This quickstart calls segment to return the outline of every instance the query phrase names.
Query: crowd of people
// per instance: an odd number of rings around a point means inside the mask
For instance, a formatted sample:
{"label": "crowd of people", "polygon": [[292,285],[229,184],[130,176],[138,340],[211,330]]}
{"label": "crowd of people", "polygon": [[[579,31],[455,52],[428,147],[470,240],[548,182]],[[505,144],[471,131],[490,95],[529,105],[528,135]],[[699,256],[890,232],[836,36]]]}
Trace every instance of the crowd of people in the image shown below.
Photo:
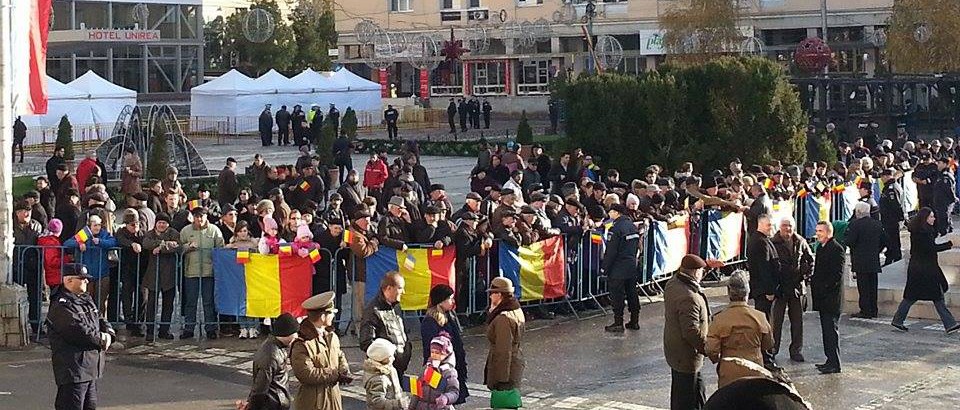
{"label": "crowd of people", "polygon": [[[250,397],[265,394],[281,403],[295,401],[298,408],[339,408],[338,385],[354,381],[339,348],[336,309],[351,284],[354,310],[361,346],[368,358],[364,365],[368,401],[387,408],[447,408],[468,398],[466,364],[459,324],[470,295],[467,259],[487,253],[497,240],[519,247],[561,234],[574,243],[597,228],[606,231],[606,245],[600,268],[606,277],[615,319],[606,331],[638,330],[637,262],[644,234],[652,223],[713,209],[745,213],[750,239],[746,248],[747,272],[735,274],[730,283],[731,310],[712,320],[698,284],[708,263],[690,254],[665,288],[665,352],[673,374],[674,409],[700,408],[705,401],[700,369],[704,355],[720,364],[721,385],[734,385],[752,364],[774,371],[784,315],[791,321],[790,359],[802,362],[802,306],[809,283],[814,309],[820,311],[827,362],[818,368],[824,373],[840,373],[838,326],[843,268],[848,247],[861,296],[860,317],[876,317],[876,278],[884,249],[884,265],[900,260],[900,225],[906,218],[899,181],[908,171],[917,185],[920,210],[908,226],[912,244],[907,293],[893,325],[903,329],[903,318],[915,300],[934,300],[949,334],[960,328],[943,305],[944,282],[936,273],[936,252],[951,246],[935,244],[935,237],[951,230],[948,218],[956,198],[952,164],[960,149],[949,139],[927,143],[904,135],[868,146],[860,139],[841,143],[836,163],[783,164],[778,161],[746,167],[736,158],[725,169],[697,171],[689,161],[672,172],[653,164],[634,179],[622,182],[617,169],[603,170],[593,156],[578,149],[552,158],[539,146],[482,143],[463,207],[454,209],[443,185],[432,183],[414,142],[391,161],[387,152],[371,152],[362,171],[348,167],[337,182],[294,131],[294,141],[303,148],[296,164],[271,166],[258,154],[246,169],[249,186],[240,186],[236,161],[229,157],[217,180],[216,193],[201,184],[195,196],[188,196],[175,168],[169,168],[164,179],[143,181],[143,167],[134,151],[124,154],[119,193],[106,187],[104,167],[92,152],[72,171],[66,166],[60,146],[47,163],[47,175],[36,178],[36,189],[17,199],[14,226],[16,279],[28,287],[32,330],[39,332],[42,291],[63,292],[68,278],[84,282],[82,293],[109,322],[123,322],[130,337],[174,339],[169,327],[175,294],[180,292],[184,326],[179,339],[195,338],[198,302],[203,306],[202,331],[208,340],[224,336],[259,338],[259,322],[250,318],[218,318],[213,302],[214,288],[211,249],[224,247],[275,255],[287,243],[303,258],[312,249],[327,249],[338,261],[317,264],[312,298],[303,304],[308,315],[297,328],[286,318],[276,318],[255,365],[258,383]],[[434,287],[422,327],[424,374],[409,405],[397,379],[409,368],[412,352],[398,307],[405,285],[400,274],[388,274],[379,285],[378,297],[365,305],[365,258],[381,247],[405,251],[413,244],[456,247],[457,288]],[[500,400],[510,401],[524,368],[520,346],[526,316],[551,317],[555,313],[539,307],[523,312],[509,279],[483,277],[473,288],[488,293],[485,315],[465,319],[486,324],[490,351],[485,367],[485,382]],[[850,221],[819,222],[813,252],[791,218],[783,218],[775,235],[771,216],[773,202],[826,193],[843,184],[856,184],[861,198]],[[292,369],[303,387],[292,398],[276,369],[289,345]],[[746,342],[730,332],[748,321],[758,336]],[[177,257],[182,258],[182,285],[177,288]],[[111,328],[98,346],[103,351],[113,338]],[[878,204],[872,192],[876,180],[882,188]],[[754,299],[755,311],[746,309],[746,299]],[[51,339],[58,330],[47,321]]]}

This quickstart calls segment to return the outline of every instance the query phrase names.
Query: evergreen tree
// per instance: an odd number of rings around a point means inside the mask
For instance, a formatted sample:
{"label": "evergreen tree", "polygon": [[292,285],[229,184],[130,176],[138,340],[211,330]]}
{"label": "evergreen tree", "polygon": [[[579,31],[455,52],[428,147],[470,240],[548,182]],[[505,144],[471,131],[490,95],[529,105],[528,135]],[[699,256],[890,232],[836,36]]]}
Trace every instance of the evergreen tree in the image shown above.
{"label": "evergreen tree", "polygon": [[206,58],[206,67],[209,69],[223,69],[229,67],[229,58],[225,58],[224,53],[224,44],[225,22],[223,16],[219,16],[204,25],[204,39],[205,45],[204,54]]}
{"label": "evergreen tree", "polygon": [[520,121],[518,127],[517,132],[516,143],[523,145],[529,145],[533,144],[533,132],[531,127],[528,121],[525,110],[523,110]]}
{"label": "evergreen tree", "polygon": [[310,68],[320,71],[331,70],[331,59],[328,54],[328,49],[335,48],[337,37],[332,0],[298,0],[289,17],[296,44],[296,53],[293,59],[292,68],[299,70]]}
{"label": "evergreen tree", "polygon": [[64,147],[64,159],[69,160],[75,159],[72,135],[72,126],[67,116],[65,114],[59,122],[55,147]]}
{"label": "evergreen tree", "polygon": [[258,76],[272,68],[282,72],[289,68],[297,51],[291,27],[281,18],[279,6],[275,0],[256,0],[250,5],[251,9],[263,9],[271,14],[275,23],[275,28],[271,38],[261,43],[256,43],[248,41],[243,33],[243,29],[247,14],[246,10],[238,11],[227,18],[226,27],[226,35],[223,41],[224,56],[236,51],[239,63],[237,68],[247,74],[253,76]]}
{"label": "evergreen tree", "polygon": [[342,133],[350,139],[354,139],[357,135],[358,125],[358,120],[355,112],[352,107],[348,107],[344,113],[341,119],[341,127]]}
{"label": "evergreen tree", "polygon": [[317,155],[319,156],[321,165],[330,167],[334,162],[333,152],[332,152],[334,143],[337,136],[335,134],[335,127],[333,122],[328,115],[323,122],[318,140],[315,142]]}
{"label": "evergreen tree", "polygon": [[153,128],[153,136],[149,156],[149,160],[147,164],[147,177],[161,180],[165,177],[167,168],[169,161],[169,154],[168,139],[163,125],[159,124]]}

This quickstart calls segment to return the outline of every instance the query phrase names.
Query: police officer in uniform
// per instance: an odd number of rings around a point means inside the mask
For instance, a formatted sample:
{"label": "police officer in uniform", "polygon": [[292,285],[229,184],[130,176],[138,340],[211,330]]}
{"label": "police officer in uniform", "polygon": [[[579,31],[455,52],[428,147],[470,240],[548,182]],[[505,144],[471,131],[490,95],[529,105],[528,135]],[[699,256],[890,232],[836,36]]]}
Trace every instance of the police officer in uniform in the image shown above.
{"label": "police officer in uniform", "polygon": [[883,188],[880,198],[879,205],[881,217],[885,238],[885,243],[886,248],[884,265],[888,265],[902,259],[900,233],[901,221],[905,220],[903,200],[904,196],[902,188],[895,177],[895,170],[891,168],[883,170],[880,176]]}
{"label": "police officer in uniform", "polygon": [[92,277],[87,272],[86,267],[81,264],[65,264],[62,270],[63,284],[55,288],[52,295],[47,318],[47,324],[55,379],[58,389],[54,409],[61,410],[73,409],[82,410],[95,409],[97,404],[97,380],[101,378],[106,360],[105,353],[116,339],[116,334],[110,324],[102,317],[93,299],[86,293],[89,281]]}
{"label": "police officer in uniform", "polygon": [[607,214],[610,219],[614,221],[609,231],[609,235],[602,263],[603,272],[608,278],[608,284],[614,317],[614,323],[605,327],[605,331],[612,332],[624,332],[623,314],[625,297],[630,313],[630,320],[626,325],[627,329],[638,330],[640,305],[637,290],[637,258],[640,236],[636,227],[626,215],[626,207],[621,204],[612,204]]}
{"label": "police officer in uniform", "polygon": [[952,231],[949,215],[957,199],[956,190],[956,182],[949,166],[949,158],[941,158],[936,161],[937,168],[939,172],[934,181],[933,198],[933,209],[937,217],[936,226],[937,231],[941,236]]}
{"label": "police officer in uniform", "polygon": [[399,112],[392,105],[388,105],[388,109],[384,111],[384,119],[387,127],[388,135],[388,140],[393,140],[397,138],[397,133],[398,129],[397,124],[399,116]]}

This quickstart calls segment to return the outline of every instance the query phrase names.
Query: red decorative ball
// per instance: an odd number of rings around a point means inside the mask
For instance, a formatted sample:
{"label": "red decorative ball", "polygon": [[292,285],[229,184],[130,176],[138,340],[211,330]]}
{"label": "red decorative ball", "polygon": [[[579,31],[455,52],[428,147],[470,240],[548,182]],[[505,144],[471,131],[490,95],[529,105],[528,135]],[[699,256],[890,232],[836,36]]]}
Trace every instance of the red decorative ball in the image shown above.
{"label": "red decorative ball", "polygon": [[832,52],[830,48],[822,39],[815,37],[811,37],[805,39],[799,43],[794,55],[794,63],[801,69],[808,72],[815,72],[820,71],[829,66],[832,61]]}

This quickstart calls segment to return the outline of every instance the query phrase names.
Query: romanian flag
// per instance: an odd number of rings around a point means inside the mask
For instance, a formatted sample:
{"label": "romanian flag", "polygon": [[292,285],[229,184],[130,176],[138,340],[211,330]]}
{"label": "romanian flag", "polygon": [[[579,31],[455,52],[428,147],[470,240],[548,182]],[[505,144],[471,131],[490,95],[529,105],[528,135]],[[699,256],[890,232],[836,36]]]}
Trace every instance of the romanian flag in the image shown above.
{"label": "romanian flag", "polygon": [[192,200],[188,202],[187,206],[189,210],[193,210],[193,209],[201,206],[200,200]]}
{"label": "romanian flag", "polygon": [[807,196],[808,194],[806,187],[799,188],[801,189],[797,191],[796,195],[798,198],[802,198]]}
{"label": "romanian flag", "polygon": [[775,183],[772,178],[768,178],[764,180],[763,187],[768,190],[772,189],[774,187]]}
{"label": "romanian flag", "polygon": [[[845,185],[841,183],[842,184],[835,185],[833,188],[834,193],[842,193],[845,189]],[[859,187],[859,184],[856,185]]]}
{"label": "romanian flag", "polygon": [[441,372],[437,371],[433,366],[428,365],[424,371],[424,375],[422,380],[427,384],[433,389],[437,389],[442,381],[442,376]]}
{"label": "romanian flag", "polygon": [[854,180],[853,182],[854,186],[856,186],[858,189],[860,186],[862,181],[862,177],[858,175]]}
{"label": "romanian flag", "polygon": [[[429,292],[434,286],[445,283],[456,290],[455,281],[456,277],[454,264],[456,256],[452,247],[445,248],[441,253],[431,249],[410,249],[405,252],[381,246],[378,251],[366,259],[366,266],[367,282],[377,284],[390,271],[399,271],[405,280],[405,293],[401,299],[401,309],[406,310],[422,310],[428,308]],[[379,291],[378,286],[368,286],[364,298],[368,301],[374,299]]]}
{"label": "romanian flag", "polygon": [[598,245],[602,243],[603,241],[603,235],[600,235],[602,234],[596,232],[592,232],[590,236],[591,240],[592,243]]}
{"label": "romanian flag", "polygon": [[290,243],[281,243],[283,244],[279,244],[279,254],[282,255],[292,255],[293,251],[292,246]]}
{"label": "romanian flag", "polygon": [[349,230],[344,230],[343,237],[343,242],[349,245],[352,244],[353,241],[355,237],[351,230],[347,229]]}
{"label": "romanian flag", "polygon": [[410,394],[416,397],[422,397],[423,393],[422,386],[418,377],[416,376],[409,376]]}
{"label": "romanian flag", "polygon": [[565,258],[563,238],[558,236],[534,243],[526,247],[515,248],[501,242],[499,246],[499,267],[500,275],[510,279],[515,285],[515,291],[517,299],[523,301],[529,301],[545,299],[560,298],[566,296],[565,269]]}
{"label": "romanian flag", "polygon": [[247,250],[238,250],[236,253],[236,262],[239,264],[245,264],[249,262],[250,262],[250,252]]}
{"label": "romanian flag", "polygon": [[689,221],[690,215],[681,216],[683,223],[673,226],[667,223],[658,221],[653,222],[649,231],[650,251],[645,262],[647,266],[646,272],[649,276],[643,279],[649,280],[666,276],[679,268],[683,257],[687,254],[690,246],[691,231]]}
{"label": "romanian flag", "polygon": [[311,186],[306,180],[304,180],[299,184],[299,188],[303,191],[305,192],[309,190]]}
{"label": "romanian flag", "polygon": [[316,263],[320,261],[322,258],[320,251],[317,249],[312,249],[309,253],[309,257],[312,263]]}
{"label": "romanian flag", "polygon": [[84,243],[94,235],[92,233],[87,226],[83,228],[74,235],[74,238],[78,244]]}
{"label": "romanian flag", "polygon": [[729,261],[741,255],[741,248],[744,230],[744,226],[745,218],[743,213],[735,212],[722,212],[714,210],[709,210],[706,215],[707,227],[707,258],[717,260],[722,262]]}
{"label": "romanian flag", "polygon": [[219,248],[212,251],[216,307],[219,314],[265,318],[277,317],[284,312],[288,312],[295,316],[301,316],[305,314],[301,307],[301,303],[312,295],[312,277],[315,270],[307,258],[295,258],[272,255],[251,254],[249,263],[237,264],[237,250]]}

